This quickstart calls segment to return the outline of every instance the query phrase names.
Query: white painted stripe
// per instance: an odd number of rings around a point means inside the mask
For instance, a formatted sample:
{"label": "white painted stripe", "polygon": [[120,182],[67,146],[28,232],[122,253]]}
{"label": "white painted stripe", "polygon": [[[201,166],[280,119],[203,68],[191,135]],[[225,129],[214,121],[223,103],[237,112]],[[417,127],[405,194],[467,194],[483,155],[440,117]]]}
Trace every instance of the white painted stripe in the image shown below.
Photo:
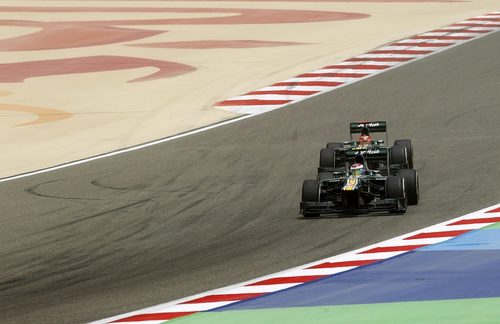
{"label": "white painted stripe", "polygon": [[[378,249],[393,248],[397,247],[417,245],[418,244],[414,244],[411,242],[406,241],[403,243],[398,240],[396,241],[389,241],[382,243],[385,245],[378,245],[373,249]],[[360,252],[360,254],[368,254],[372,256],[371,258],[380,258],[376,255],[386,252],[376,252],[372,251],[369,249]],[[403,250],[399,252],[404,253],[405,253],[414,249],[406,248]]]}
{"label": "white painted stripe", "polygon": [[429,32],[425,33],[417,35],[418,36],[431,36],[429,37],[436,36],[449,36],[450,34],[450,32]]}
{"label": "white painted stripe", "polygon": [[252,293],[268,293],[277,291],[290,288],[297,285],[299,285],[302,283],[293,283],[289,284],[284,284],[266,285],[246,286],[236,287],[232,289],[227,290],[225,293],[231,294]]}
{"label": "white painted stripe", "polygon": [[329,87],[323,86],[268,86],[270,87],[266,87],[259,90],[257,91],[262,91],[283,90],[289,90],[308,91],[320,91],[318,92],[330,90],[335,87],[333,87],[327,86]]}
{"label": "white painted stripe", "polygon": [[312,276],[321,275],[325,276],[332,275],[338,273],[347,271],[357,267],[354,266],[350,266],[352,267],[334,267],[330,268],[308,269],[302,269],[292,270],[287,272],[287,276],[295,277],[298,276]]}
{"label": "white painted stripe", "polygon": [[[345,66],[359,65],[363,66],[364,65],[369,65],[386,66],[390,66],[398,64],[400,64],[400,62],[383,62],[366,60],[364,61],[345,61],[334,64],[337,66],[347,65]],[[369,71],[372,71],[372,69],[369,69]],[[331,69],[326,69],[329,70]]]}
{"label": "white painted stripe", "polygon": [[422,56],[426,54],[363,54],[361,55],[355,57],[357,58],[416,58]]}
{"label": "white painted stripe", "polygon": [[[464,219],[476,219],[489,218],[494,217],[496,216],[492,213],[482,213],[480,214],[473,214],[466,218]],[[476,226],[476,227],[481,225],[473,224],[469,224],[467,225],[462,225],[465,226],[469,226],[473,227]],[[453,227],[457,226],[458,225],[453,225]],[[497,216],[498,218],[498,215]]]}
{"label": "white painted stripe", "polygon": [[219,107],[217,108],[240,114],[251,115],[257,115],[269,112],[273,110],[281,108],[288,104],[284,104],[282,105],[275,105],[271,106],[267,105],[243,106],[231,106]]}
{"label": "white painted stripe", "polygon": [[249,95],[244,95],[232,98],[227,100],[227,101],[240,100],[294,100],[301,99],[304,97],[308,97],[308,95],[291,95],[269,94],[257,94],[253,95],[247,94]]}
{"label": "white painted stripe", "polygon": [[489,25],[496,25],[500,24],[500,22],[490,21],[485,21],[487,20],[482,21],[474,20],[465,20],[467,21],[462,21],[455,24],[461,25],[462,24],[472,24],[470,23],[476,24],[488,26]]}
{"label": "white painted stripe", "polygon": [[449,48],[449,46],[433,47],[427,47],[409,46],[387,46],[380,50],[412,50],[425,51],[436,52],[441,50],[444,48]]}
{"label": "white painted stripe", "polygon": [[363,77],[358,78],[344,77],[320,77],[300,78],[299,77],[295,78],[289,79],[285,82],[300,82],[315,81],[336,82],[349,83],[358,80],[362,79]]}
{"label": "white painted stripe", "polygon": [[451,40],[433,39],[415,39],[411,38],[413,39],[407,39],[396,42],[400,44],[411,43],[431,43],[429,44],[436,43],[455,43],[458,41],[456,40]]}
{"label": "white painted stripe", "polygon": [[394,244],[395,245],[425,245],[436,244],[447,240],[451,237],[438,237],[436,238],[413,239],[410,240],[402,239]]}
{"label": "white painted stripe", "polygon": [[473,30],[472,31],[478,30],[489,31],[497,31],[500,27],[469,27],[468,31],[469,30]]}
{"label": "white painted stripe", "polygon": [[[446,226],[446,224],[443,224],[439,225],[433,226],[426,228],[426,232],[438,232],[453,231],[470,230],[474,230],[478,228],[478,225],[474,224],[455,226]],[[407,241],[409,240],[404,240]]]}
{"label": "white painted stripe", "polygon": [[235,301],[212,302],[201,303],[183,304],[178,304],[172,305],[166,308],[162,309],[162,312],[192,312],[203,311],[220,307],[228,305],[237,302],[237,300]]}
{"label": "white painted stripe", "polygon": [[[369,74],[373,73],[374,69],[359,70],[361,69],[352,69],[344,68],[346,69],[340,68],[328,68],[324,67],[324,68],[309,72],[306,74],[311,74],[332,73],[339,73],[360,74]],[[353,66],[353,63],[349,64]]]}
{"label": "white painted stripe", "polygon": [[437,29],[446,30],[462,30],[464,29],[472,31],[492,31],[496,28],[488,27],[478,27],[458,26],[453,26],[449,25],[451,26],[447,26]]}
{"label": "white painted stripe", "polygon": [[483,34],[479,32],[475,33],[465,33],[455,32],[453,33],[449,33],[448,36],[459,37],[467,37],[472,38],[477,36],[478,35]]}
{"label": "white painted stripe", "polygon": [[481,32],[470,33],[452,32],[440,32],[436,33],[428,33],[433,35],[422,34],[417,36],[436,37],[443,36],[448,37],[446,36],[457,37],[464,37],[467,39],[458,39],[454,41],[456,42],[460,42],[468,40],[482,34]]}
{"label": "white painted stripe", "polygon": [[359,253],[377,246],[371,246],[357,250],[354,254],[349,253],[345,255],[340,255],[331,259],[327,262],[331,262],[352,261],[370,260],[379,259],[386,259],[394,257],[406,252],[404,251],[388,252],[372,253]]}
{"label": "white painted stripe", "polygon": [[[431,32],[418,35],[416,36],[425,36],[434,37],[445,36],[460,37],[464,37],[471,38],[479,36],[482,34],[480,31],[470,32],[459,32],[449,31],[447,32]],[[464,41],[462,40],[457,40],[457,42],[460,41]],[[463,28],[459,29],[462,30]]]}

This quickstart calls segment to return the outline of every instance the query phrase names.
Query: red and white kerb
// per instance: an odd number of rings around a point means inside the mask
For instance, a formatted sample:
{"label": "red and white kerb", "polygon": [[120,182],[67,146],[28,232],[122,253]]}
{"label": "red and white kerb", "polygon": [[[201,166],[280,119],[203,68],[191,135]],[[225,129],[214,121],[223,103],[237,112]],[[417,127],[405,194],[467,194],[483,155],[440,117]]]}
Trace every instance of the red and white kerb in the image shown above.
{"label": "red and white kerb", "polygon": [[254,115],[263,113],[292,104],[358,81],[409,62],[452,47],[492,32],[500,30],[500,11],[490,13],[472,18],[438,29],[408,38],[332,65],[282,81],[252,92],[216,103],[215,107],[237,113]]}
{"label": "red and white kerb", "polygon": [[236,302],[253,298],[299,285],[331,275],[390,258],[425,246],[442,242],[463,234],[495,223],[500,221],[500,204],[410,233],[376,244],[353,251],[307,264],[302,266],[231,286],[215,290],[137,311],[94,322],[94,324],[113,323],[129,323],[158,324],[168,320],[220,307]]}

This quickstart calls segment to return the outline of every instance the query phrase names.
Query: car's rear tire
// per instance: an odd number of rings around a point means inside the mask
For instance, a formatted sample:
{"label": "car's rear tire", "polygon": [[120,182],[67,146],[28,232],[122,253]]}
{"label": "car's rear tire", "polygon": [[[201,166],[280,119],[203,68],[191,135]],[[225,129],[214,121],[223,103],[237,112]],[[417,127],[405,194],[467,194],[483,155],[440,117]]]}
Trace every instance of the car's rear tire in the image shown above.
{"label": "car's rear tire", "polygon": [[413,169],[403,169],[398,171],[398,175],[405,179],[405,187],[407,200],[409,205],[417,205],[419,200],[419,187],[418,172]]}
{"label": "car's rear tire", "polygon": [[335,149],[341,149],[343,148],[343,144],[339,142],[331,142],[326,145],[326,148]]}
{"label": "car's rear tire", "polygon": [[334,149],[326,148],[322,148],[320,152],[320,167],[323,168],[333,168],[335,165],[335,151]]}
{"label": "car's rear tire", "polygon": [[386,198],[392,198],[396,199],[396,207],[390,212],[402,213],[406,212],[407,202],[405,190],[405,182],[403,177],[397,176],[389,176],[386,181],[385,188],[386,194]]}
{"label": "car's rear tire", "polygon": [[390,158],[390,164],[397,164],[402,166],[402,168],[408,168],[409,163],[408,162],[408,158],[407,151],[405,146],[404,146],[397,145],[390,148],[389,156]]}
{"label": "car's rear tire", "polygon": [[[315,180],[306,180],[303,182],[302,191],[302,202],[319,202],[320,198],[320,185],[319,181]],[[320,214],[310,213],[306,211],[303,211],[303,216],[306,217],[318,217],[319,215]]]}
{"label": "car's rear tire", "polygon": [[407,153],[407,155],[408,165],[411,170],[413,167],[413,148],[411,140],[407,139],[399,139],[394,141],[394,146],[402,146],[406,147]]}

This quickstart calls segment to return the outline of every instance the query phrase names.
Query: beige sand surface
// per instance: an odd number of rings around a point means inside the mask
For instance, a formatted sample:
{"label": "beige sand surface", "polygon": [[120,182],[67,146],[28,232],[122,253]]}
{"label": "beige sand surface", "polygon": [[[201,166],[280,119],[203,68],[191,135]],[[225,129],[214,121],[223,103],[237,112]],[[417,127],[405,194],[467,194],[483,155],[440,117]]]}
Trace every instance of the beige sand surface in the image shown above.
{"label": "beige sand surface", "polygon": [[[371,15],[364,19],[303,23],[247,24],[228,25],[178,24],[112,26],[150,31],[168,31],[145,38],[83,47],[35,50],[0,50],[0,65],[9,63],[39,61],[36,69],[43,68],[44,60],[66,59],[100,56],[116,56],[175,62],[194,67],[195,71],[181,75],[139,82],[127,82],[155,73],[159,69],[150,66],[118,70],[43,76],[28,78],[21,82],[0,82],[0,178],[79,159],[160,138],[236,116],[212,107],[214,103],[362,53],[392,41],[478,15],[500,9],[497,0],[462,2],[369,3],[353,2],[305,2],[177,1],[27,1],[3,0],[1,6],[65,7],[232,8],[284,9],[351,12]],[[153,12],[117,13],[13,12],[4,13],[0,11],[0,22],[8,20],[73,21],[120,20],[232,16],[228,13],[165,13]],[[130,46],[153,43],[209,40],[226,41],[245,40],[300,43],[295,45],[248,48],[189,49]],[[36,31],[37,27],[0,26],[0,42]],[[40,118],[35,112],[44,115],[51,111],[61,111],[72,117],[63,119],[47,118],[48,122],[25,124]]]}

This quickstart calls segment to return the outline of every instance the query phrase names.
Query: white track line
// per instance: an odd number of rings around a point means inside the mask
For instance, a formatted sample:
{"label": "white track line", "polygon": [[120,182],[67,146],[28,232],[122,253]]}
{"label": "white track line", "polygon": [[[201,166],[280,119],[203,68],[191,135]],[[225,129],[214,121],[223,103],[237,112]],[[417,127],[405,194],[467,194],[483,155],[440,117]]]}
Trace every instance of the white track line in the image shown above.
{"label": "white track line", "polygon": [[252,115],[245,115],[232,119],[186,132],[161,139],[130,147],[95,156],[47,168],[0,179],[0,183],[19,179],[35,175],[53,171],[89,162],[137,150],[145,148],[163,143],[202,132],[222,126],[230,124],[252,117]]}

